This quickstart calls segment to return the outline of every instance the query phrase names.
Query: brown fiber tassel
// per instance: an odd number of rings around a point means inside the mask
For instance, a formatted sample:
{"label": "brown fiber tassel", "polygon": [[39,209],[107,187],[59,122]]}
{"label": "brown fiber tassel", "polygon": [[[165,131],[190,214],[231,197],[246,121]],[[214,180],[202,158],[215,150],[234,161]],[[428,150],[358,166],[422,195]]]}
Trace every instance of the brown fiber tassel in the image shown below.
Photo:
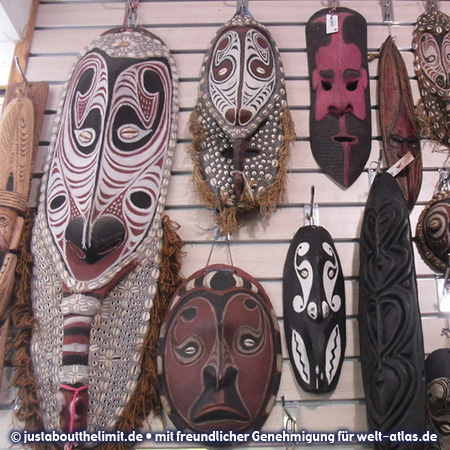
{"label": "brown fiber tassel", "polygon": [[[160,276],[157,291],[151,312],[150,326],[142,348],[142,357],[141,372],[137,387],[117,424],[116,429],[128,433],[141,427],[145,419],[151,412],[157,417],[162,418],[162,407],[158,392],[158,380],[156,366],[156,357],[160,326],[166,312],[169,301],[182,281],[180,274],[182,255],[181,248],[183,243],[177,233],[179,226],[166,215],[163,219],[163,246],[161,254]],[[130,447],[124,443],[114,443],[101,446],[101,450],[124,450]]]}
{"label": "brown fiber tassel", "polygon": [[[34,321],[30,295],[30,284],[33,260],[30,249],[30,243],[34,218],[36,214],[35,210],[29,209],[26,213],[24,227],[18,250],[18,260],[15,272],[15,292],[16,300],[15,304],[11,309],[12,324],[17,328],[18,333],[13,342],[14,355],[13,364],[16,368],[13,384],[18,389],[17,394],[18,406],[15,410],[15,415],[17,419],[25,424],[25,429],[29,432],[37,432],[43,430],[42,415],[37,394],[37,385],[31,362],[30,347],[32,328]],[[27,444],[32,450],[58,450],[57,446],[50,443]]]}

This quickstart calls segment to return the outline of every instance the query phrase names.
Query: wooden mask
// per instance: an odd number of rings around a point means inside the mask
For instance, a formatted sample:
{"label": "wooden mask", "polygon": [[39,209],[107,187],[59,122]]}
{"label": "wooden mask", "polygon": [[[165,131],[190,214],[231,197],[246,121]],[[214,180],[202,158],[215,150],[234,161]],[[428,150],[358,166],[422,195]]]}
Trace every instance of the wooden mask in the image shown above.
{"label": "wooden mask", "polygon": [[[420,313],[417,295],[417,288],[408,211],[398,184],[390,174],[383,173],[376,176],[371,187],[364,214],[361,232],[360,255],[359,332],[363,381],[369,430],[379,430],[385,435],[400,430],[418,433],[423,432],[425,427],[425,405],[424,354]],[[413,448],[411,442],[406,442],[398,448]],[[385,442],[375,446],[380,449],[385,448]]]}
{"label": "wooden mask", "polygon": [[433,351],[428,357],[425,362],[425,369],[427,388],[427,428],[433,432],[438,434],[438,442],[434,443],[429,443],[425,446],[427,450],[450,450],[450,351],[447,347]]}
{"label": "wooden mask", "polygon": [[422,257],[427,264],[435,270],[443,273],[446,271],[448,263],[448,255],[450,252],[450,193],[447,189],[436,193],[420,214],[416,228],[416,233],[418,248]]}
{"label": "wooden mask", "polygon": [[313,226],[306,226],[299,229],[290,244],[285,263],[283,277],[283,293],[284,321],[286,340],[293,370],[298,383],[306,392],[325,393],[334,390],[338,381],[344,357],[346,344],[345,301],[344,279],[338,255],[330,234],[323,227]]}
{"label": "wooden mask", "polygon": [[224,265],[210,265],[191,275],[180,287],[171,302],[161,330],[158,361],[158,370],[160,377],[161,396],[165,409],[177,429],[193,432],[207,432],[215,430],[241,432],[257,429],[262,426],[274,403],[279,384],[281,368],[281,353],[278,324],[269,299],[260,284],[248,274],[235,267]]}
{"label": "wooden mask", "polygon": [[408,209],[412,210],[419,194],[422,181],[422,158],[420,144],[419,132],[416,125],[415,112],[408,75],[403,59],[392,38],[389,36],[382,46],[379,62],[379,113],[384,154],[389,167],[393,166],[409,152],[414,159],[401,172],[396,175],[395,179],[399,186],[405,199]]}
{"label": "wooden mask", "polygon": [[414,61],[414,66],[418,81],[421,98],[418,105],[418,114],[422,137],[433,139],[444,145],[450,146],[450,114],[447,106],[450,98],[450,17],[439,11],[433,10],[424,13],[418,19],[414,31],[413,39]]}
{"label": "wooden mask", "polygon": [[258,208],[264,213],[271,213],[284,195],[286,164],[289,151],[289,144],[294,138],[292,119],[287,108],[284,72],[279,52],[268,30],[247,14],[241,13],[236,15],[219,30],[209,47],[202,68],[198,102],[191,117],[191,130],[194,138],[190,151],[194,164],[194,181],[195,187],[203,202],[212,208],[224,210],[218,217],[218,222],[224,232],[233,232],[237,227],[236,213]]}
{"label": "wooden mask", "polygon": [[311,98],[310,123],[310,133],[311,147],[314,157],[321,168],[335,180],[346,187],[352,185],[363,171],[371,150],[371,123],[369,81],[367,54],[367,25],[365,19],[358,13],[348,8],[337,8],[333,14],[337,16],[339,31],[331,34],[326,34],[326,16],[330,12],[329,8],[315,13],[309,20],[306,26],[306,39]]}
{"label": "wooden mask", "polygon": [[[176,135],[177,99],[177,77],[173,59],[167,48],[158,38],[142,29],[110,29],[91,44],[79,57],[64,90],[64,98],[58,115],[42,184],[41,201],[34,231],[33,250],[35,261],[33,284],[33,298],[36,323],[31,344],[33,367],[37,377],[45,428],[64,431],[114,429],[121,415],[129,417],[127,404],[134,394],[143,399],[147,393],[137,391],[142,359],[141,351],[151,326],[158,326],[152,308],[157,288],[162,247],[162,216]],[[143,410],[127,423],[138,424]]]}

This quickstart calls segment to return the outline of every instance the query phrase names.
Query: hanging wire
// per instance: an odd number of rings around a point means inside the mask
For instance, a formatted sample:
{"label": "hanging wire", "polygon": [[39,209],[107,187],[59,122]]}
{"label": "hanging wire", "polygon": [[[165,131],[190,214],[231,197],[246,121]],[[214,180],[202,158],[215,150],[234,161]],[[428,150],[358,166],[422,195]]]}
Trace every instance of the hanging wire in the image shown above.
{"label": "hanging wire", "polygon": [[14,59],[16,67],[18,71],[22,77],[25,83],[27,84],[29,83],[20,64],[20,62],[18,56],[15,56]]}
{"label": "hanging wire", "polygon": [[[219,240],[225,238],[227,251],[228,254],[229,264],[234,267],[231,251],[230,240],[230,233],[224,234],[222,229],[218,226],[215,230],[215,233],[212,245],[209,254],[206,265],[209,266],[215,245]],[[217,193],[218,201],[218,205],[219,205],[218,209],[214,210],[214,214],[215,218],[220,215],[223,211],[223,205],[220,197],[220,193]],[[218,222],[215,220],[216,224]]]}
{"label": "hanging wire", "polygon": [[[207,261],[206,266],[210,266],[210,262],[216,242],[218,242],[219,238],[223,236],[222,232],[220,228],[216,228],[215,236],[214,237],[208,257]],[[231,252],[230,239],[230,235],[228,232],[225,236],[226,245],[227,253],[229,261],[229,265],[234,266],[234,265]]]}

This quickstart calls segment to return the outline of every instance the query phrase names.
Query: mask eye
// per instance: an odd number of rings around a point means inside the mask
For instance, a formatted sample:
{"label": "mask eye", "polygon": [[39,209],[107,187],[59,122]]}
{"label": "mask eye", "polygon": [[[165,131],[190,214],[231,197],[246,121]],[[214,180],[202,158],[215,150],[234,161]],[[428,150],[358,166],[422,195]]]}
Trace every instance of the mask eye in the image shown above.
{"label": "mask eye", "polygon": [[263,336],[258,336],[251,332],[248,331],[239,336],[237,348],[241,354],[247,355],[252,354],[259,350],[263,342]]}
{"label": "mask eye", "polygon": [[358,80],[351,82],[347,84],[346,89],[349,91],[355,91],[357,88],[358,84]]}
{"label": "mask eye", "polygon": [[308,277],[309,273],[308,269],[305,268],[299,271],[301,278],[306,279]]}
{"label": "mask eye", "polygon": [[327,81],[323,81],[322,79],[322,88],[326,91],[328,91],[332,89],[332,85],[331,82]]}
{"label": "mask eye", "polygon": [[328,270],[327,274],[329,279],[333,279],[335,277],[336,273],[336,269],[331,267]]}
{"label": "mask eye", "polygon": [[395,135],[391,135],[389,138],[389,143],[392,147],[396,148],[401,147],[405,140],[401,136]]}

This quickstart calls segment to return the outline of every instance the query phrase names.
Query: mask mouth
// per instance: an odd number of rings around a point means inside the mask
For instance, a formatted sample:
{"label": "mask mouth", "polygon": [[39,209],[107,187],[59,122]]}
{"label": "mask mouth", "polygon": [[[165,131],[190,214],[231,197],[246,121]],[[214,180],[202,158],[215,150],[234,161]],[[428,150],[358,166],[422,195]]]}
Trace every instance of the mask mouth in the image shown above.
{"label": "mask mouth", "polygon": [[355,136],[343,134],[338,134],[333,136],[332,135],[332,140],[340,144],[346,144],[344,143],[352,144],[352,145],[357,143],[358,141],[357,137]]}

